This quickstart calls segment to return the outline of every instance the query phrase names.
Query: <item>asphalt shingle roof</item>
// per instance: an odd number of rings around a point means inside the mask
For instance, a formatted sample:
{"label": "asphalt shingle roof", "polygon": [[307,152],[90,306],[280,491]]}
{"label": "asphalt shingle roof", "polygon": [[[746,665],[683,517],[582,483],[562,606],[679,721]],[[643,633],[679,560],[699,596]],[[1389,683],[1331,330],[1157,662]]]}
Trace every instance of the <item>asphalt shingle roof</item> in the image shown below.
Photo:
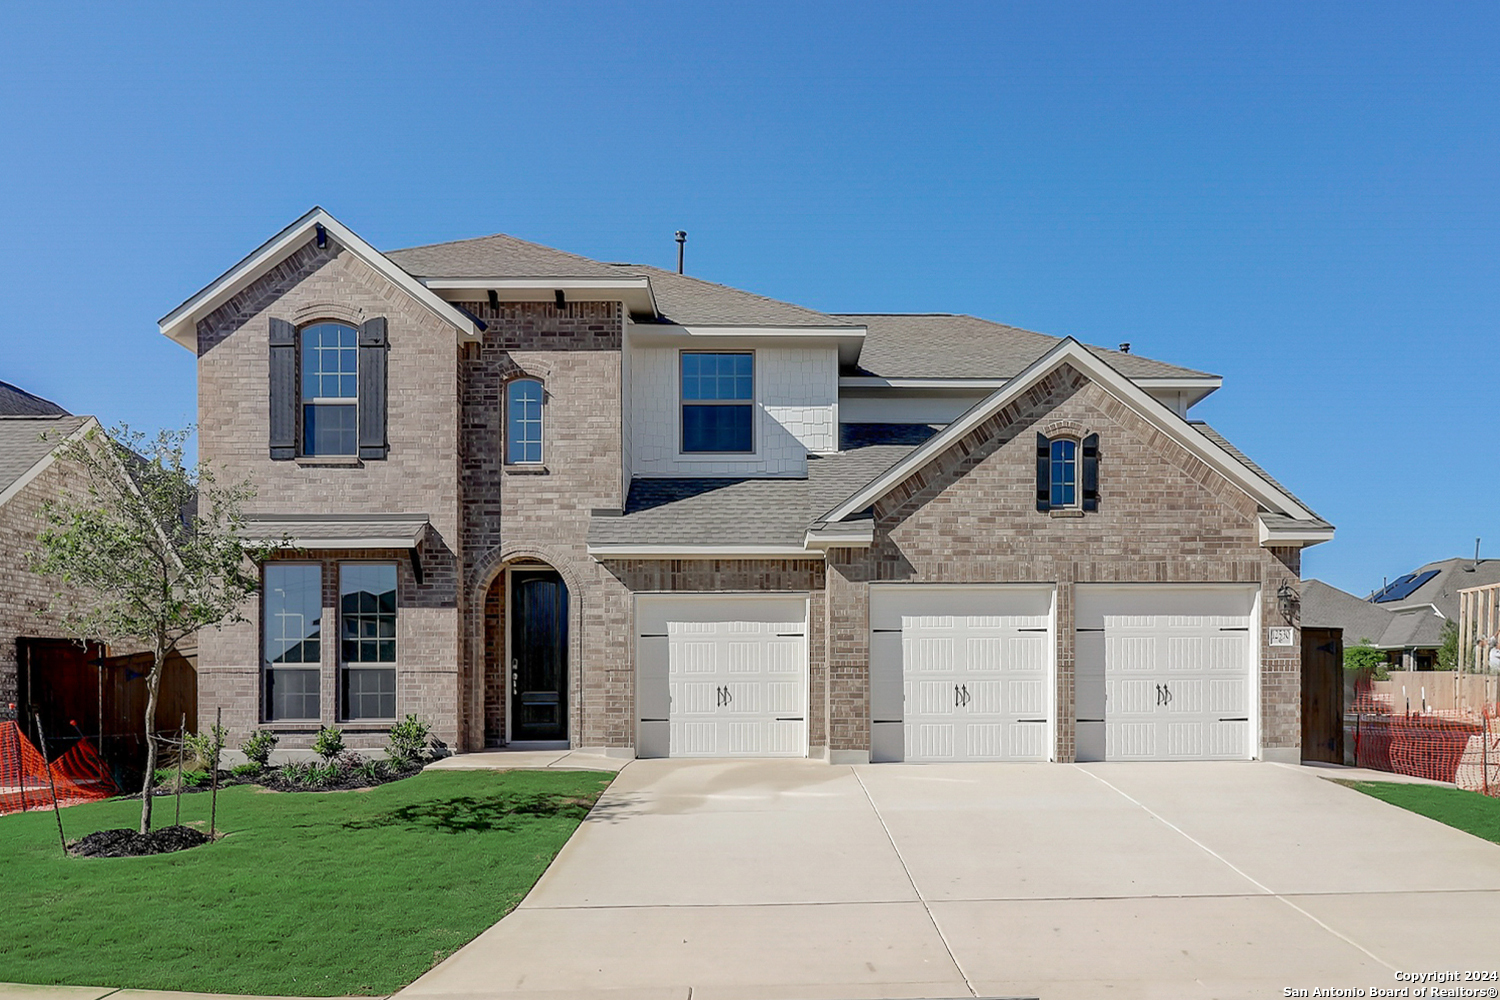
{"label": "asphalt shingle roof", "polygon": [[0,381],[0,416],[25,416],[32,417],[68,415],[68,411],[54,402],[35,395],[8,382]]}
{"label": "asphalt shingle roof", "polygon": [[[962,314],[843,314],[835,318],[865,325],[868,331],[855,375],[871,375],[886,378],[1009,378],[1021,372],[1063,339]],[[1214,377],[1205,373],[1160,362],[1142,356],[1091,346],[1093,351],[1127,377]]]}
{"label": "asphalt shingle roof", "polygon": [[610,265],[581,256],[501,234],[491,236],[433,244],[385,252],[385,256],[412,275],[420,277],[476,278],[493,277],[616,277],[620,273]]}
{"label": "asphalt shingle roof", "polygon": [[1453,558],[1426,564],[1413,572],[1417,574],[1432,570],[1438,574],[1403,599],[1379,605],[1393,611],[1431,605],[1437,607],[1443,615],[1456,620],[1459,614],[1459,590],[1491,584],[1500,583],[1500,559],[1481,559],[1477,563],[1471,558]]}
{"label": "asphalt shingle roof", "polygon": [[[827,511],[886,470],[917,446],[913,443],[868,443],[837,454],[808,456],[808,478],[640,478],[633,481],[623,516],[595,516],[590,524],[589,544],[756,545],[802,545],[806,530]],[[911,437],[912,427],[901,427],[901,431]],[[879,434],[868,434],[865,440],[879,440]]]}
{"label": "asphalt shingle roof", "polygon": [[617,269],[616,273],[648,277],[664,321],[685,325],[752,325],[829,327],[858,325],[857,321],[841,318],[720,284],[648,266],[620,264],[611,266]]}
{"label": "asphalt shingle roof", "polygon": [[1288,517],[1284,515],[1267,515],[1268,519],[1274,517],[1288,524],[1311,524],[1324,527],[1333,527],[1327,521],[1317,516],[1315,511],[1241,451],[1236,446],[1210,425],[1202,421],[1194,420],[1189,423],[1250,469],[1262,477],[1314,515],[1315,521],[1309,522]]}
{"label": "asphalt shingle roof", "polygon": [[0,417],[0,493],[8,488],[40,462],[90,418],[82,416],[63,415],[48,417]]}
{"label": "asphalt shingle roof", "polygon": [[1380,648],[1434,648],[1441,644],[1445,620],[1428,608],[1397,612],[1372,603],[1315,579],[1310,579],[1303,582],[1301,598],[1301,622],[1304,627],[1342,628],[1345,646],[1367,641]]}

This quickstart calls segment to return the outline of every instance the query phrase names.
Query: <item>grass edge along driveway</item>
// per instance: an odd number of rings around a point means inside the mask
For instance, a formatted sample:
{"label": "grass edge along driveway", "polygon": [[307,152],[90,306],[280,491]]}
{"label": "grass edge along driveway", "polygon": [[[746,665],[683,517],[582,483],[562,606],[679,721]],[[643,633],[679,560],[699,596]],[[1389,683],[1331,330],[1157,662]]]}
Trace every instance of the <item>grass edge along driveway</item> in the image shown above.
{"label": "grass edge along driveway", "polygon": [[1382,801],[1411,811],[1486,840],[1500,844],[1500,798],[1450,787],[1392,782],[1339,780],[1339,783]]}
{"label": "grass edge along driveway", "polygon": [[[432,771],[366,791],[284,794],[241,785],[219,792],[220,841],[182,853],[131,859],[63,858],[50,811],[0,817],[0,911],[6,914],[0,981],[255,994],[318,996],[390,993],[409,983],[513,909],[529,891],[613,777],[599,772]],[[135,826],[139,800],[115,800],[62,810],[69,840],[100,829]],[[209,797],[202,793],[182,796],[183,822],[207,828]],[[163,797],[155,806],[158,825],[171,823],[174,800]]]}

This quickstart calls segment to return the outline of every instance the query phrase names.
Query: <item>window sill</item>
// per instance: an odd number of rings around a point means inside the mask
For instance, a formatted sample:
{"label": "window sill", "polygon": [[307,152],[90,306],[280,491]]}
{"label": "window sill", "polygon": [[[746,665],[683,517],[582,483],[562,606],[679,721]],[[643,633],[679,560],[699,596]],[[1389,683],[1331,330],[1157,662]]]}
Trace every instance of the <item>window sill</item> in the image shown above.
{"label": "window sill", "polygon": [[355,467],[362,466],[362,461],[356,456],[298,456],[294,459],[298,466],[305,467],[335,466],[340,467]]}
{"label": "window sill", "polygon": [[1082,518],[1085,512],[1077,508],[1069,508],[1065,509],[1053,509],[1049,511],[1049,516],[1053,518]]}
{"label": "window sill", "polygon": [[278,721],[267,721],[260,724],[261,728],[278,733],[317,733],[323,726],[322,722],[316,720]]}
{"label": "window sill", "polygon": [[526,475],[549,475],[550,471],[545,465],[537,464],[517,464],[513,465],[504,465],[505,474]]}

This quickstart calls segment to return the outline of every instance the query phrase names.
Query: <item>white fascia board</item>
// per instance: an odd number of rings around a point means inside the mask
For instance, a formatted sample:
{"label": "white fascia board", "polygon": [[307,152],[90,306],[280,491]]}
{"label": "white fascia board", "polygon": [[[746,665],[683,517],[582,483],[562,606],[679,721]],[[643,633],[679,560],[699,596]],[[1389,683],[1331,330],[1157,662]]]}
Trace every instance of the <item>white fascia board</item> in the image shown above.
{"label": "white fascia board", "polygon": [[811,326],[710,325],[695,324],[643,329],[651,334],[671,336],[671,330],[679,330],[685,338],[764,340],[797,343],[804,341],[832,343],[836,348],[840,365],[852,365],[856,363],[866,338],[867,328],[861,325],[816,327]]}
{"label": "white fascia board", "polygon": [[615,544],[588,545],[588,554],[597,560],[612,559],[733,559],[744,558],[795,558],[821,560],[824,553],[793,545],[710,545],[698,546],[686,545],[621,543]]}
{"label": "white fascia board", "polygon": [[1314,514],[1207,437],[1172,410],[1071,337],[1065,339],[998,390],[974,406],[892,468],[829,512],[822,520],[837,521],[862,510],[1031,387],[1064,362],[1069,364],[1116,397],[1264,506],[1298,519],[1313,520]]}
{"label": "white fascia board", "polygon": [[103,429],[96,417],[90,417],[74,431],[58,441],[54,448],[0,493],[0,507],[5,504],[39,476],[57,460],[59,450],[66,444],[82,439],[92,430],[97,430],[103,433]]}
{"label": "white fascia board", "polygon": [[331,239],[357,256],[452,326],[466,339],[477,339],[480,333],[475,321],[445,301],[319,207],[314,207],[159,321],[160,332],[185,347],[196,352],[197,346],[196,322],[227,301],[303,245],[320,224]]}
{"label": "white fascia board", "polygon": [[[655,315],[659,312],[649,278],[645,276],[623,276],[619,278],[538,277],[477,278],[471,277],[456,278],[433,276],[420,279],[425,286],[435,292],[482,292],[481,298],[494,290],[502,301],[552,300],[555,291],[583,293],[593,300],[607,298],[623,300],[631,312]],[[598,293],[613,293],[606,296]]]}
{"label": "white fascia board", "polygon": [[844,523],[836,523],[809,530],[805,535],[804,546],[808,549],[813,549],[826,552],[830,548],[869,548],[873,542],[873,522],[864,521],[852,524]]}
{"label": "white fascia board", "polygon": [[1258,518],[1259,542],[1262,547],[1282,547],[1286,546],[1307,547],[1329,541],[1334,537],[1335,531],[1334,527],[1310,526],[1268,526],[1263,519]]}

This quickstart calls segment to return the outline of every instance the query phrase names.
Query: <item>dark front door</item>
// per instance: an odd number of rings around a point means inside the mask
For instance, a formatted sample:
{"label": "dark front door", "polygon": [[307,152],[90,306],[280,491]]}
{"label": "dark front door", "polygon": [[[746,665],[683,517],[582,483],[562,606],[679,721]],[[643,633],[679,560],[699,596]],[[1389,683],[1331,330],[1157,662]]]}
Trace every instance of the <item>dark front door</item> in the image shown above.
{"label": "dark front door", "polygon": [[567,673],[568,625],[567,590],[559,574],[554,571],[514,570],[511,575],[510,652],[512,660],[511,741],[558,741],[567,739]]}

